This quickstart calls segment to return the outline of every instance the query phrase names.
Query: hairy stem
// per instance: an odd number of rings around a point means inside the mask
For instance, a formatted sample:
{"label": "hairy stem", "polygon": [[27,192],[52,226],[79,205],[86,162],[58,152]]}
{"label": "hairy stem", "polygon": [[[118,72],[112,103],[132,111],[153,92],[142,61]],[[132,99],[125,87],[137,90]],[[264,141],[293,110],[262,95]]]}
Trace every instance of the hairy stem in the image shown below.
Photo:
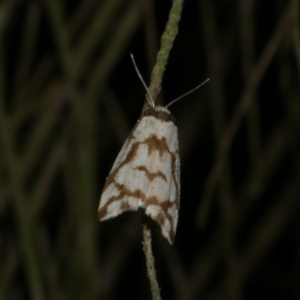
{"label": "hairy stem", "polygon": [[[161,39],[161,47],[157,55],[156,63],[153,69],[151,76],[151,81],[149,89],[150,93],[155,101],[157,96],[161,89],[161,84],[168,57],[172,47],[173,43],[178,31],[178,23],[180,19],[184,0],[174,0],[170,12],[168,21],[164,32]],[[161,299],[160,295],[160,291],[156,275],[154,264],[154,258],[152,253],[151,240],[151,233],[150,229],[144,221],[143,228],[143,248],[145,255],[146,259],[147,271],[150,282],[152,295],[152,299],[157,300]],[[148,107],[148,103],[150,103],[150,99],[146,99],[143,111]]]}

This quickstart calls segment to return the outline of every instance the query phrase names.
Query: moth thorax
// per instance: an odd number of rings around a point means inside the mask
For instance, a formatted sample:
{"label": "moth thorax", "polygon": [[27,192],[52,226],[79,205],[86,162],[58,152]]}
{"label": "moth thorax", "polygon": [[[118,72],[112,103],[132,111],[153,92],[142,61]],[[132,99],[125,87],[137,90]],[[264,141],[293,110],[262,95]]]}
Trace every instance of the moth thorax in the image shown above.
{"label": "moth thorax", "polygon": [[166,107],[160,106],[155,106],[157,107],[152,107],[145,111],[145,112],[143,116],[152,116],[156,118],[157,119],[168,122],[175,122],[175,119],[171,113]]}

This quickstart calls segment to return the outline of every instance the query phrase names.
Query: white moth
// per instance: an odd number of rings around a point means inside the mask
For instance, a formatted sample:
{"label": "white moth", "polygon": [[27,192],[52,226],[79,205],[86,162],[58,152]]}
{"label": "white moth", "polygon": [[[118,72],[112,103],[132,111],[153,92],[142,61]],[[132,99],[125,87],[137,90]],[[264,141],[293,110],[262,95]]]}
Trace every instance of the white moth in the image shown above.
{"label": "white moth", "polygon": [[98,219],[105,220],[116,216],[126,211],[133,211],[139,208],[144,208],[146,214],[158,223],[161,227],[162,233],[172,245],[173,243],[177,225],[178,218],[180,187],[180,182],[179,178],[180,166],[177,129],[174,123],[174,119],[170,112],[167,108],[160,106],[149,108],[145,113],[130,134],[120,152],[113,166],[105,184],[98,209]]}
{"label": "white moth", "polygon": [[[97,215],[99,220],[102,221],[115,217],[124,212],[129,211],[135,211],[139,208],[143,208],[146,214],[159,224],[161,228],[163,236],[172,244],[174,241],[178,219],[180,192],[180,163],[177,128],[174,123],[174,118],[168,109],[162,106],[155,106],[152,98],[144,82],[139,73],[132,56],[134,65],[152,101],[151,105],[152,107],[145,111],[143,115],[133,129],[122,148],[108,176],[101,196]],[[186,95],[186,94],[171,102],[169,105],[173,103]],[[200,87],[199,86],[188,93]]]}

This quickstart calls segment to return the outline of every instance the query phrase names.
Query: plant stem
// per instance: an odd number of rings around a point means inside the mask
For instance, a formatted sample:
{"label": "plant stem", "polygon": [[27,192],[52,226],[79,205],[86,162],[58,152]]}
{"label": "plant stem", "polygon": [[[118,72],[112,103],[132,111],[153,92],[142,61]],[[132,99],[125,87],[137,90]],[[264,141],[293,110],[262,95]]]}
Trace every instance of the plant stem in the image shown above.
{"label": "plant stem", "polygon": [[[173,0],[172,8],[171,8],[168,21],[164,32],[161,39],[161,47],[157,55],[156,63],[153,69],[151,76],[151,81],[149,89],[150,93],[155,101],[157,96],[161,89],[161,84],[164,72],[171,49],[173,45],[174,40],[178,32],[178,23],[180,19],[184,0]],[[144,222],[143,227],[143,248],[145,255],[146,259],[147,271],[150,282],[152,295],[152,300],[159,300],[161,299],[159,286],[157,281],[151,244],[151,231],[146,222]],[[146,99],[143,110],[144,111],[148,108],[148,104],[150,99]]]}

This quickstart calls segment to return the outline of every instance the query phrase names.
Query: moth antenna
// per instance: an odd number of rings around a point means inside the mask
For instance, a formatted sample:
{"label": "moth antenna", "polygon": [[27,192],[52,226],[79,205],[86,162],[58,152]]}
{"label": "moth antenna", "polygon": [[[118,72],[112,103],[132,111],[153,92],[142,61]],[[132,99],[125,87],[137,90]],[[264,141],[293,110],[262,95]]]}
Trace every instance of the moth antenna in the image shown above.
{"label": "moth antenna", "polygon": [[194,88],[188,92],[173,100],[167,105],[164,107],[168,108],[171,105],[178,101],[179,100],[192,93],[196,90],[203,86],[205,84],[209,81],[211,80],[209,78],[207,79],[199,85]]}
{"label": "moth antenna", "polygon": [[135,69],[143,85],[144,86],[149,97],[152,102],[153,103],[149,103],[150,105],[151,107],[151,104],[154,108],[155,107],[155,103],[150,92],[141,75],[138,69],[136,64],[132,53],[130,53],[131,58]]}

